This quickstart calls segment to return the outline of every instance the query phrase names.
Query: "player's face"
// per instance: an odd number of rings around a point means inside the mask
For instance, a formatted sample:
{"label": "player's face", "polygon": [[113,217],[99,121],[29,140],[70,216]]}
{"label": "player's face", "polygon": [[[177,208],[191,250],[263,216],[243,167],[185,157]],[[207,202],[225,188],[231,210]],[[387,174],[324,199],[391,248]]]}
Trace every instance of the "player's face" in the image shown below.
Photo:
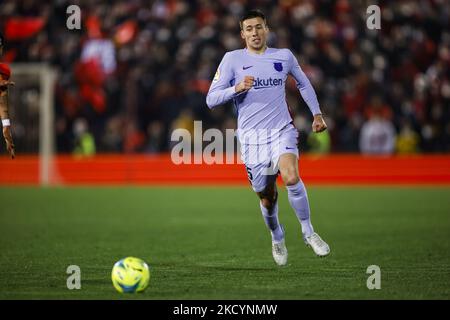
{"label": "player's face", "polygon": [[266,45],[267,36],[269,31],[267,26],[262,18],[258,17],[253,18],[249,19],[243,21],[242,24],[241,37],[245,40],[247,48],[254,51],[260,51],[264,49]]}

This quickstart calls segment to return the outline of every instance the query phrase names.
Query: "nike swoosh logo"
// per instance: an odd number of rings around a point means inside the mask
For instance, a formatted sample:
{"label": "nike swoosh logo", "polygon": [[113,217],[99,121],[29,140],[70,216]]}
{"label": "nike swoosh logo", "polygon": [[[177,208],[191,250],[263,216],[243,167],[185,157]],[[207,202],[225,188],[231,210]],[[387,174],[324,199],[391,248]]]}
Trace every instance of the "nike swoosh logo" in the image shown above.
{"label": "nike swoosh logo", "polygon": [[244,66],[243,67],[242,66],[243,70],[249,69],[250,68],[254,66],[246,66],[248,67]]}
{"label": "nike swoosh logo", "polygon": [[293,147],[286,147],[287,150],[294,149],[296,148]]}

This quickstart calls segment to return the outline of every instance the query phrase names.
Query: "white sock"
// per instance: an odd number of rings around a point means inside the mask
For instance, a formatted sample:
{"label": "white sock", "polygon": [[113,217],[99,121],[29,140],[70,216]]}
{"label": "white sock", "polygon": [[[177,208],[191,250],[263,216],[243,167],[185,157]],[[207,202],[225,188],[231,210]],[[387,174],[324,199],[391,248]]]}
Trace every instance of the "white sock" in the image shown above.
{"label": "white sock", "polygon": [[270,231],[271,232],[272,240],[278,242],[282,240],[283,240],[284,236],[283,231],[279,223],[278,216],[278,205],[277,200],[270,210],[263,206],[261,202],[260,201],[260,206],[262,214],[263,217],[266,225]]}
{"label": "white sock", "polygon": [[294,210],[301,225],[302,233],[307,237],[311,235],[314,231],[313,227],[310,220],[310,209],[306,190],[304,185],[301,179],[296,185],[286,186],[288,193],[288,197],[290,204]]}

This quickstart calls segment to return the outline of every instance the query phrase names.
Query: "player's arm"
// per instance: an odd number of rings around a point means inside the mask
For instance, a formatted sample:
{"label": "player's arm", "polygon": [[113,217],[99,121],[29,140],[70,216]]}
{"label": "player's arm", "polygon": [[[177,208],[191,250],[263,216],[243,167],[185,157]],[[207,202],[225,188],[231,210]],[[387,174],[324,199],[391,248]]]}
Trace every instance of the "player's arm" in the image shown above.
{"label": "player's arm", "polygon": [[240,94],[246,92],[252,87],[254,78],[250,76],[246,76],[244,80],[239,83],[235,85],[232,84],[234,79],[234,73],[231,64],[231,59],[228,53],[226,53],[223,58],[217,70],[207,95],[206,100],[208,107],[212,109],[212,108],[223,104],[234,98]]}
{"label": "player's arm", "polygon": [[291,61],[290,74],[294,77],[301,95],[314,117],[314,120],[312,126],[314,132],[320,132],[326,130],[327,126],[322,116],[322,115],[316,93],[309,80],[301,68],[297,60],[294,55],[290,51]]}
{"label": "player's arm", "polygon": [[11,126],[9,113],[8,106],[8,87],[15,84],[9,80],[4,79],[0,73],[0,116],[2,123],[2,129],[4,138],[6,143],[6,147],[9,154],[10,154],[11,158],[15,158],[15,152],[14,145],[11,132]]}

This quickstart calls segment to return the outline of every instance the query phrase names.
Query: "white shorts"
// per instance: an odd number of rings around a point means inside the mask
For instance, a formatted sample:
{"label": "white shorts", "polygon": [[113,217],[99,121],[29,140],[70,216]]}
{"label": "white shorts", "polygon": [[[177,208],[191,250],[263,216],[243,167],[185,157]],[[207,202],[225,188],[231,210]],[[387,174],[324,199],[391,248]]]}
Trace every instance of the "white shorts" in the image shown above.
{"label": "white shorts", "polygon": [[279,159],[282,154],[289,153],[295,154],[298,158],[299,154],[298,147],[298,131],[291,123],[280,130],[279,135],[268,144],[255,145],[245,144],[241,144],[241,158],[246,168],[249,180],[255,192],[261,192],[269,185],[275,182],[279,172]]}

